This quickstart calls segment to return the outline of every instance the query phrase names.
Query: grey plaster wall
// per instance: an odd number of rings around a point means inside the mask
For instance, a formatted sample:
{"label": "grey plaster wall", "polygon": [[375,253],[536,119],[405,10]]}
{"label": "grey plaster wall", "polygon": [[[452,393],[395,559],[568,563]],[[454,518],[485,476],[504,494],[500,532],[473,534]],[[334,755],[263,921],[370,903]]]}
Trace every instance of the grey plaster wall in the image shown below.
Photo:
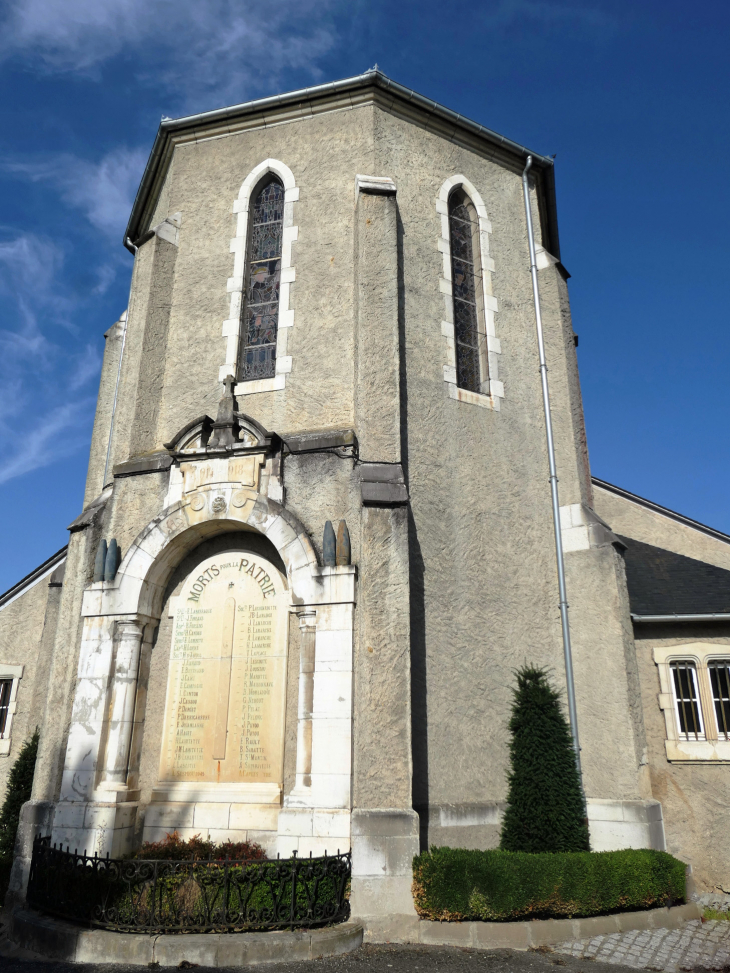
{"label": "grey plaster wall", "polygon": [[175,264],[179,248],[156,236],[146,245],[151,252],[151,285],[147,294],[148,303],[144,313],[144,333],[140,354],[136,405],[130,442],[130,454],[138,455],[150,449],[156,437],[164,378]]}
{"label": "grey plaster wall", "polygon": [[[507,726],[515,668],[527,661],[551,667],[557,685],[564,684],[546,450],[520,174],[373,106],[177,146],[154,220],[182,213],[178,249],[155,239],[141,247],[136,259],[111,465],[158,448],[187,422],[204,413],[216,416],[225,343],[220,329],[228,314],[235,216],[230,210],[244,179],[264,158],[278,158],[290,167],[301,193],[293,214],[300,233],[291,253],[297,277],[290,290],[294,319],[287,350],[294,362],[284,390],[239,397],[238,407],[284,437],[312,429],[354,428],[369,451],[362,460],[403,462],[411,498],[410,510],[361,509],[356,464],[333,454],[285,457],[286,504],[306,525],[319,551],[325,519],[349,521],[354,561],[360,565],[355,648],[355,799],[363,807],[494,803],[506,796]],[[574,613],[577,683],[589,796],[640,797],[641,725],[620,572],[612,548],[577,555],[568,576]],[[441,233],[435,202],[444,179],[463,172],[481,193],[490,221],[503,399],[500,412],[449,399],[443,376],[444,360]],[[591,501],[575,351],[565,283],[554,263],[540,272],[562,504]],[[163,503],[166,474],[117,479],[103,517],[103,536],[116,536],[124,551]],[[149,712],[158,714],[167,630],[164,616],[151,654]],[[393,178],[397,199],[353,197],[357,173]],[[147,789],[160,751],[150,723],[141,752],[140,779]],[[65,639],[72,638],[71,594],[61,624]],[[79,553],[73,567],[79,585],[90,561]]]}
{"label": "grey plaster wall", "polygon": [[22,745],[31,735],[41,716],[37,708],[39,701],[34,698],[33,688],[39,669],[44,668],[39,658],[49,598],[48,577],[42,579],[0,611],[0,664],[23,665],[24,671],[18,687],[16,712],[12,720],[11,733],[11,747],[9,755],[0,755],[0,804],[4,798],[7,784],[7,777]]}
{"label": "grey plaster wall", "polygon": [[595,510],[611,527],[615,533],[689,557],[707,562],[730,570],[730,542],[713,537],[703,532],[606,490],[597,485],[594,489]]}
{"label": "grey plaster wall", "polygon": [[103,534],[108,540],[115,536],[120,547],[122,558],[126,555],[131,544],[140,532],[163,508],[170,474],[166,471],[133,476],[115,477],[113,495],[107,506],[104,519]]}
{"label": "grey plaster wall", "polygon": [[[265,158],[278,158],[290,166],[300,189],[300,200],[294,204],[294,220],[301,230],[292,252],[297,278],[291,289],[295,318],[288,349],[295,361],[285,391],[241,399],[240,408],[254,414],[267,428],[290,430],[351,426],[353,422],[353,212],[353,184],[355,172],[370,171],[372,156],[372,109],[361,109],[217,140],[179,146],[165,190],[169,213],[183,213],[171,298],[164,381],[155,441],[135,441],[135,448],[146,452],[167,440],[186,422],[204,412],[214,415],[220,395],[218,372],[225,358],[221,328],[230,308],[226,285],[234,264],[228,245],[235,234],[235,217],[231,210],[244,178]],[[148,242],[139,250],[136,290],[130,313],[130,332],[144,329],[140,313],[150,260]],[[123,398],[135,398],[139,338],[133,339],[123,371]],[[125,460],[129,437],[120,430],[133,422],[132,413],[119,414],[120,437],[114,448],[114,462]],[[317,373],[317,383],[300,379]]]}
{"label": "grey plaster wall", "polygon": [[57,800],[59,792],[77,674],[82,624],[81,612],[83,592],[93,578],[93,563],[100,534],[100,526],[95,520],[88,528],[70,534],[64,581],[59,604],[47,684],[46,706],[41,718],[39,748],[33,786],[33,800],[44,802]]}
{"label": "grey plaster wall", "polygon": [[[395,178],[402,231],[403,298],[407,437],[406,459],[411,500],[411,614],[413,670],[415,804],[484,803],[502,800],[506,795],[507,731],[514,668],[528,661],[551,667],[557,685],[564,685],[547,461],[521,182],[519,175],[384,113],[377,114],[376,135],[377,174]],[[442,372],[444,303],[437,284],[443,262],[437,246],[441,225],[434,206],[442,181],[456,173],[463,173],[481,193],[492,227],[490,252],[495,264],[493,290],[499,304],[495,327],[503,349],[498,366],[506,389],[500,413],[448,399]],[[577,689],[585,728],[584,756],[587,786],[601,795],[639,797],[639,775],[631,699],[625,667],[627,633],[613,553],[589,551],[574,572],[569,595],[575,609]],[[553,264],[540,274],[562,504],[589,501],[587,463],[573,338],[564,284]],[[600,728],[590,726],[595,700],[602,698]],[[602,679],[612,678],[612,691],[604,695]]]}
{"label": "grey plaster wall", "polygon": [[727,889],[730,881],[730,837],[727,826],[727,809],[730,804],[730,769],[727,764],[704,762],[692,763],[668,762],[665,749],[666,727],[664,715],[657,704],[660,686],[657,666],[652,659],[652,650],[658,646],[669,646],[698,641],[730,647],[730,627],[684,626],[685,631],[678,632],[676,626],[642,626],[637,632],[636,642],[647,739],[652,796],[662,803],[667,851],[692,865],[694,878],[700,891],[710,891],[719,885]]}
{"label": "grey plaster wall", "polygon": [[102,492],[114,394],[125,323],[119,320],[104,334],[105,345],[98,397],[90,451],[85,493],[83,504],[85,508]]}

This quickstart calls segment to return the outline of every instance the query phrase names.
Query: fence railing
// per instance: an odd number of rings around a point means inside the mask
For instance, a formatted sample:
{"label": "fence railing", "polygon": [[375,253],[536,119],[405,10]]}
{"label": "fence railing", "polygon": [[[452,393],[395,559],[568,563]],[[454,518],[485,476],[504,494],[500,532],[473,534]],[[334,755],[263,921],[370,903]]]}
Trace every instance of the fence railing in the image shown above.
{"label": "fence railing", "polygon": [[52,846],[50,837],[37,837],[34,843],[27,895],[29,906],[57,917],[117,931],[182,932],[235,932],[313,927],[343,921],[349,917],[350,852],[319,857],[255,861],[209,860],[154,860],[98,858]]}

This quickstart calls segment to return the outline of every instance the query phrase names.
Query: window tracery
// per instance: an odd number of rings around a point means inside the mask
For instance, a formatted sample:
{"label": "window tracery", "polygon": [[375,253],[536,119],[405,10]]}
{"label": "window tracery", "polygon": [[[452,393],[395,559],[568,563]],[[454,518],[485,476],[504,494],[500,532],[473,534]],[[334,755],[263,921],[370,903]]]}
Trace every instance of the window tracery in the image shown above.
{"label": "window tracery", "polygon": [[505,393],[503,383],[499,380],[498,363],[502,348],[494,328],[498,305],[492,290],[492,277],[495,267],[489,254],[491,226],[483,200],[473,184],[463,175],[455,175],[444,180],[435,203],[441,229],[437,245],[443,261],[443,270],[438,284],[445,303],[441,330],[444,341],[443,377],[449,397],[462,403],[498,411]]}
{"label": "window tracery", "polygon": [[279,311],[284,205],[284,188],[277,179],[271,178],[257,194],[251,212],[251,229],[249,241],[239,380],[243,382],[274,377],[276,371],[276,349]]}
{"label": "window tracery", "polygon": [[452,289],[456,359],[456,374],[458,387],[476,393],[481,392],[483,384],[488,380],[485,346],[486,333],[482,323],[483,311],[478,299],[482,287],[481,268],[476,266],[475,255],[479,246],[479,228],[477,214],[463,190],[456,190],[449,199],[449,221],[452,279]]}

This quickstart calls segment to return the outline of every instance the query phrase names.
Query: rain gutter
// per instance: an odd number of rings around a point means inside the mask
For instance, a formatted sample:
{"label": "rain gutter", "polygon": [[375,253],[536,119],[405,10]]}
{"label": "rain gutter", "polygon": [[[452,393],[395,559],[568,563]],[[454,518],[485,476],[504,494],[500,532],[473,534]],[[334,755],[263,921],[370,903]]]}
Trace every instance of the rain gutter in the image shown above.
{"label": "rain gutter", "polygon": [[636,624],[666,623],[702,622],[719,621],[730,622],[730,613],[713,613],[673,614],[641,615],[631,613],[631,620]]}

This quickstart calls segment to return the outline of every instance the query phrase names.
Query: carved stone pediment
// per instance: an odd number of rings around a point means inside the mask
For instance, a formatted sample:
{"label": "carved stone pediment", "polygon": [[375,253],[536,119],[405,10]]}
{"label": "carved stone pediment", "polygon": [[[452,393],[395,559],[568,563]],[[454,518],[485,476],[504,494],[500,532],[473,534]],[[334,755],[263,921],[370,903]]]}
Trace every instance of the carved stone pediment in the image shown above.
{"label": "carved stone pediment", "polygon": [[175,455],[179,454],[218,453],[222,450],[226,452],[237,452],[243,449],[254,449],[269,452],[273,442],[277,439],[276,434],[269,433],[261,424],[247,414],[234,412],[237,439],[229,445],[217,445],[213,442],[216,423],[209,415],[199,416],[181,428],[169,442],[164,443],[164,447]]}

